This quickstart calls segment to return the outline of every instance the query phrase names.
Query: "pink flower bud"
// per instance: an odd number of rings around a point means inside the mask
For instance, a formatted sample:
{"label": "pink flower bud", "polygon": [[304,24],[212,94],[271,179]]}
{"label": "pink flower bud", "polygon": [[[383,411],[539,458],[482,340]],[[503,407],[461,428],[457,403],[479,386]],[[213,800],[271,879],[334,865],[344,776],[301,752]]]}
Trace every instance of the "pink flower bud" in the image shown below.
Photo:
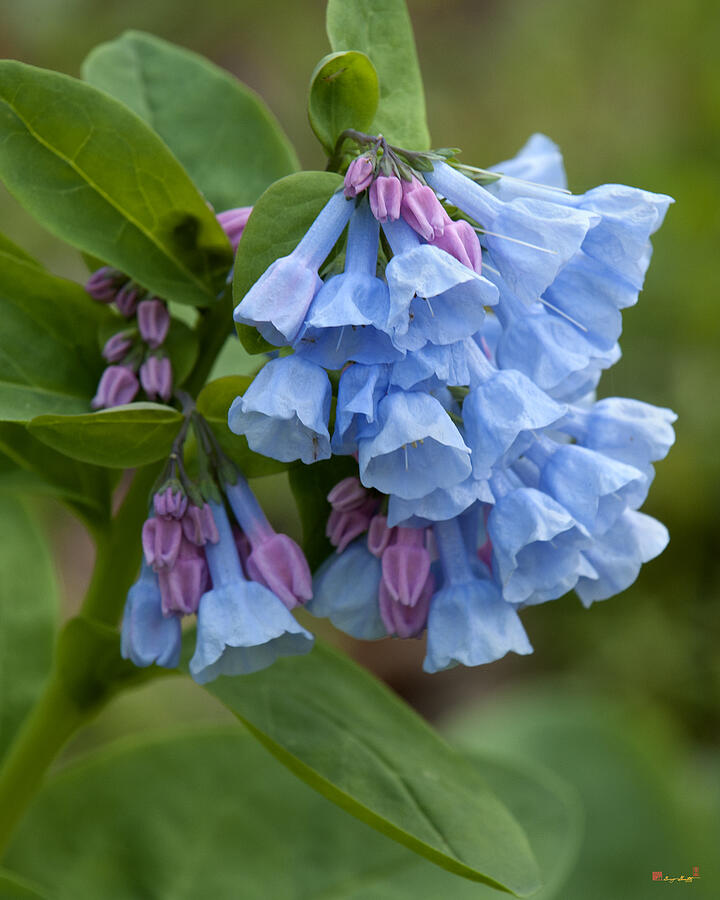
{"label": "pink flower bud", "polygon": [[335,509],[331,511],[326,528],[326,534],[332,545],[336,547],[336,552],[341,554],[351,541],[367,530],[372,514],[360,508],[347,511]]}
{"label": "pink flower bud", "polygon": [[308,564],[300,547],[287,535],[277,533],[255,546],[247,560],[248,575],[252,580],[264,585],[279,597],[289,610],[312,598],[312,578]]}
{"label": "pink flower bud", "polygon": [[172,568],[179,554],[182,537],[182,529],[178,520],[153,517],[145,521],[142,531],[142,546],[147,563],[156,571]]}
{"label": "pink flower bud", "polygon": [[365,503],[369,496],[368,492],[362,485],[357,477],[350,476],[342,480],[335,485],[327,495],[327,500],[335,510],[342,512],[350,511],[361,506]]}
{"label": "pink flower bud", "polygon": [[371,519],[369,526],[367,542],[370,553],[379,558],[394,539],[396,535],[396,528],[387,528],[387,516],[377,515]]}
{"label": "pink flower bud", "polygon": [[188,498],[181,490],[173,491],[171,487],[167,487],[165,491],[161,493],[156,493],[153,498],[153,505],[156,516],[163,518],[180,519],[184,516],[188,506]]}
{"label": "pink flower bud", "polygon": [[446,225],[451,221],[431,188],[413,177],[411,182],[402,182],[403,196],[401,206],[401,214],[404,220],[419,234],[427,241],[431,241],[442,235]]}
{"label": "pink flower bud", "polygon": [[372,213],[379,222],[384,223],[397,220],[400,216],[403,193],[401,181],[397,176],[379,175],[372,184],[369,191],[369,198]]}
{"label": "pink flower bud", "polygon": [[140,382],[149,399],[153,400],[158,398],[166,402],[170,399],[172,392],[172,372],[170,360],[166,357],[162,358],[151,356],[140,366]]}
{"label": "pink flower bud", "polygon": [[102,351],[103,357],[110,363],[115,363],[119,362],[125,357],[132,346],[132,340],[127,336],[122,333],[118,333],[111,336],[106,342]]}
{"label": "pink flower bud", "polygon": [[467,267],[472,269],[479,274],[481,273],[481,246],[477,235],[471,225],[464,220],[446,224],[443,234],[430,241],[431,244],[438,247],[451,255]]}
{"label": "pink flower bud", "polygon": [[177,613],[188,615],[196,613],[200,600],[208,585],[208,569],[204,554],[199,548],[183,539],[177,559],[171,568],[159,570],[158,577],[163,615],[168,616]]}
{"label": "pink flower bud", "polygon": [[127,282],[118,292],[115,298],[116,307],[124,317],[129,318],[134,315],[137,305],[139,297],[139,291],[136,285],[131,282]]}
{"label": "pink flower bud", "polygon": [[137,307],[137,317],[140,334],[144,341],[153,349],[158,347],[165,341],[170,325],[170,317],[167,307],[164,302],[158,299],[149,299],[139,303]]}
{"label": "pink flower bud", "polygon": [[382,580],[390,597],[395,601],[405,606],[415,606],[425,590],[425,584],[430,576],[431,561],[429,553],[424,544],[425,529],[397,528],[396,542],[386,548],[382,556]]}
{"label": "pink flower bud", "polygon": [[101,267],[90,276],[85,285],[85,289],[90,296],[97,301],[105,303],[109,303],[113,301],[118,289],[118,283],[119,273],[109,267]]}
{"label": "pink flower bud", "polygon": [[360,156],[353,160],[350,164],[346,173],[344,183],[344,193],[347,198],[353,198],[369,187],[372,182],[374,173],[374,166],[371,160],[366,156]]}
{"label": "pink flower bud", "polygon": [[110,408],[132,402],[139,389],[139,384],[137,378],[132,370],[126,367],[118,365],[112,365],[105,369],[101,377],[96,394],[90,403],[93,409]]}
{"label": "pink flower bud", "polygon": [[241,238],[246,224],[252,211],[252,206],[236,208],[217,214],[216,218],[225,232],[234,250],[237,250]]}
{"label": "pink flower bud", "polygon": [[187,540],[198,546],[202,546],[208,542],[215,544],[219,542],[219,533],[210,507],[206,502],[201,508],[191,503],[181,521],[183,534]]}
{"label": "pink flower bud", "polygon": [[389,634],[394,634],[401,638],[419,637],[426,625],[430,602],[434,593],[435,583],[431,572],[424,584],[416,602],[413,606],[405,605],[396,600],[384,579],[380,583],[378,599],[380,616]]}

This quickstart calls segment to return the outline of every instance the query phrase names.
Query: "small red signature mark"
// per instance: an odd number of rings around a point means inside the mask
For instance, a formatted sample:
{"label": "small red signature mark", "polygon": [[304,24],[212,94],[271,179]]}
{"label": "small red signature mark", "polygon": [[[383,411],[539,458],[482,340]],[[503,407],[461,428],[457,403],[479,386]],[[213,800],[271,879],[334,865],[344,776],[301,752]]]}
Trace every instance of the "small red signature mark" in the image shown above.
{"label": "small red signature mark", "polygon": [[673,882],[682,882],[689,883],[700,877],[698,866],[693,866],[693,875],[681,875],[677,876],[665,874],[664,876],[662,872],[652,872],[652,881]]}

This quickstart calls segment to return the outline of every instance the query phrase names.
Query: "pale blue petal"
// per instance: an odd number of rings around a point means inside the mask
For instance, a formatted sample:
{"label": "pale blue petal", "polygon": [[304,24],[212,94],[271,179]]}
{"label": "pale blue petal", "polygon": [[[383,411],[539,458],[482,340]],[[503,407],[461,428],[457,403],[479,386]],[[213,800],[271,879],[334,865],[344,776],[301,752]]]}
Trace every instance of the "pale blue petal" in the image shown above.
{"label": "pale blue petal", "polygon": [[181,647],[181,629],[180,618],[176,615],[165,617],[162,612],[160,591],[157,576],[147,564],[143,563],[140,579],[129,589],[124,612],[121,637],[121,654],[124,659],[130,659],[136,666],[146,667],[154,663],[162,667],[175,668],[179,663]]}
{"label": "pale blue petal", "polygon": [[669,540],[667,529],[658,521],[642,513],[628,510],[617,521],[585,554],[596,571],[596,578],[580,578],[575,589],[586,608],[596,601],[606,599],[626,589],[636,580],[642,564],[654,558],[664,550]]}
{"label": "pale blue petal", "polygon": [[381,365],[368,366],[357,364],[348,367],[341,375],[339,384],[336,408],[335,427],[332,440],[332,452],[339,455],[348,455],[356,452],[358,435],[362,433],[367,434],[375,430],[377,417],[377,405],[380,399],[387,391],[389,376],[389,368]]}
{"label": "pale blue petal", "polygon": [[238,581],[206,592],[201,599],[198,611],[196,649],[190,663],[190,673],[198,684],[205,684],[221,675],[248,674],[267,667],[281,656],[303,654],[311,651],[314,637],[299,625],[281,601],[267,588],[255,582]]}
{"label": "pale blue petal", "polygon": [[468,666],[482,665],[501,658],[511,651],[523,655],[531,653],[532,648],[516,610],[502,599],[498,588],[490,581],[477,579],[469,583],[450,585],[441,589],[431,600],[427,629],[427,651],[423,666],[424,671],[432,673],[461,664]]}
{"label": "pale blue petal", "polygon": [[366,537],[362,536],[352,543],[340,554],[333,554],[321,565],[313,579],[313,597],[304,607],[314,616],[328,618],[334,626],[357,639],[370,640],[387,636],[387,632],[382,622],[379,611],[378,593],[381,576],[381,561],[368,551]]}
{"label": "pale blue petal", "polygon": [[447,488],[437,488],[424,496],[413,500],[405,500],[392,493],[388,506],[388,523],[390,527],[397,525],[405,525],[409,527],[418,527],[419,522],[425,525],[438,521],[445,521],[461,514],[477,501],[493,502],[493,496],[487,481],[477,479],[472,474],[460,483]]}
{"label": "pale blue petal", "polygon": [[299,459],[308,464],[331,456],[328,426],[331,396],[330,383],[325,370],[295,355],[268,361],[242,396],[235,399],[229,411],[228,422],[231,431],[246,436],[251,449],[260,454],[286,462]]}
{"label": "pale blue petal", "polygon": [[[557,144],[540,132],[531,136],[514,158],[500,162],[490,167],[490,171],[501,173],[510,177],[484,186],[502,200],[524,195],[531,195],[533,185],[518,184],[514,179],[521,179],[527,182],[563,189],[567,189],[567,183],[562,154]],[[543,196],[548,197],[547,191]]]}
{"label": "pale blue petal", "polygon": [[440,487],[447,488],[464,481],[471,472],[470,453],[459,432],[439,402],[427,394],[415,392],[407,393],[399,391],[383,398],[378,405],[379,431],[371,437],[358,440],[360,479],[368,487],[375,487],[387,494],[395,494],[404,499],[417,499]]}

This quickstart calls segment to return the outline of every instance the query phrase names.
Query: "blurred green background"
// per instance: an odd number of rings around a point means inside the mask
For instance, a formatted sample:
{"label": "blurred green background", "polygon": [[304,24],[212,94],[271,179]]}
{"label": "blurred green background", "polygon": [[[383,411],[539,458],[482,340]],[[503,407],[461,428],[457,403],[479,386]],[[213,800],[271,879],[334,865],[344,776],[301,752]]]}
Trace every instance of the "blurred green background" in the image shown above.
{"label": "blurred green background", "polygon": [[[638,307],[624,312],[623,359],[601,382],[602,395],[630,395],[677,411],[677,444],[661,464],[645,510],[669,526],[672,541],[662,557],[644,568],[634,588],[585,612],[574,595],[523,614],[536,654],[472,671],[459,669],[430,677],[420,673],[420,643],[363,645],[336,638],[426,715],[441,723],[471,706],[477,740],[503,749],[514,743],[573,781],[586,799],[587,834],[580,872],[564,897],[596,896],[588,885],[591,871],[602,896],[635,898],[653,895],[649,868],[689,872],[694,864],[709,867],[718,855],[718,835],[707,831],[720,799],[717,753],[720,742],[720,406],[714,394],[720,384],[720,165],[720,5],[712,0],[562,0],[489,2],[410,0],[435,146],[461,146],[464,160],[484,167],[514,154],[533,131],[544,131],[563,148],[571,190],[582,191],[602,182],[622,182],[673,195],[677,199],[654,242],[654,257]],[[237,0],[232,5],[222,0],[130,0],[114,6],[97,0],[1,1],[0,55],[78,75],[82,59],[94,45],[130,27],[150,31],[208,56],[258,91],[281,120],[306,168],[322,168],[325,161],[305,119],[305,89],[315,62],[328,51],[321,0]],[[124,731],[144,729],[179,720],[222,718],[223,713],[189,687],[169,682],[118,701],[68,750],[69,754]],[[59,273],[82,279],[84,270],[78,255],[45,234],[4,192],[0,196],[0,228]],[[81,530],[58,510],[48,506],[69,609],[74,609],[88,571],[91,553]],[[622,724],[615,729],[640,755],[623,765],[585,734],[597,752],[585,755],[578,709],[603,729],[610,701]],[[685,850],[669,836],[653,838],[652,823],[661,819],[636,779],[654,767],[668,796],[666,813],[685,835]],[[297,526],[287,515],[282,477],[258,485],[278,525]],[[606,838],[591,856],[587,842],[603,822]],[[526,710],[556,710],[551,724]],[[485,721],[477,706],[489,700],[495,709]]]}

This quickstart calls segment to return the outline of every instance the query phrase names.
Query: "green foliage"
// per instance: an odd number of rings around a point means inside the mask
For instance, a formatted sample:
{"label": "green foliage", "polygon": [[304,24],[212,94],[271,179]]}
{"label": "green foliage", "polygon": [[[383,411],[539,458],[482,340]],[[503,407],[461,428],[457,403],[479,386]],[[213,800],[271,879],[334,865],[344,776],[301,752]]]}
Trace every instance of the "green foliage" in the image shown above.
{"label": "green foliage", "polygon": [[174,439],[183,421],[182,415],[175,409],[157,403],[139,402],[83,415],[69,416],[44,415],[33,419],[28,426],[31,435],[59,452],[79,461],[114,468],[128,468],[144,465],[168,457]]}
{"label": "green foliage", "polygon": [[222,285],[232,260],[229,244],[222,230],[186,173],[158,136],[135,114],[103,92],[67,76],[11,61],[0,62],[0,176],[17,199],[51,231],[83,251],[102,258],[163,298],[201,306],[213,302]]}
{"label": "green foliage", "polygon": [[348,128],[365,131],[372,125],[379,102],[379,92],[378,77],[371,61],[364,53],[349,51],[327,55],[318,63],[311,77],[308,101],[308,116],[312,129],[330,157],[333,153],[339,135]]}
{"label": "green foliage", "polygon": [[[277,766],[267,754],[246,736],[224,728],[118,743],[67,769],[48,784],[19,832],[10,853],[12,864],[41,881],[57,900],[125,900],[130,897],[212,897],[216,900],[323,897],[347,900],[434,900],[446,896],[466,900],[498,897],[496,890],[449,874],[350,819]],[[568,840],[574,814],[563,790],[552,781],[479,757],[472,765],[502,792],[509,805],[517,811],[535,844],[548,854],[542,869],[551,874]],[[188,835],[202,852],[188,852]],[[276,864],[282,848],[282,865]]]}
{"label": "green foliage", "polygon": [[326,497],[331,490],[341,479],[357,474],[357,465],[352,457],[335,456],[328,460],[324,460],[308,465],[299,462],[289,470],[289,481],[301,519],[303,535],[303,549],[312,570],[316,568],[335,550],[324,533],[331,509]]}
{"label": "green foliage", "polygon": [[380,97],[372,131],[383,134],[390,143],[415,150],[424,150],[430,147],[430,138],[426,121],[424,90],[410,21],[404,0],[328,0],[326,24],[331,47],[335,51],[357,50],[367,54],[373,64],[379,79]]}
{"label": "green foliage", "polygon": [[58,597],[53,567],[46,541],[25,506],[17,500],[3,495],[0,499],[0,520],[3,537],[0,547],[0,700],[0,758],[4,754],[20,723],[36,700],[49,673],[58,607]]}
{"label": "green foliage", "polygon": [[[302,172],[282,178],[265,191],[256,204],[244,231],[235,262],[233,286],[233,297],[235,304],[239,303],[250,288],[275,260],[292,252],[330,197],[342,182],[341,176],[328,172]],[[274,348],[260,337],[254,328],[242,325],[237,330],[246,352],[259,353]]]}
{"label": "green foliage", "polygon": [[95,47],[83,64],[82,73],[85,80],[115,97],[144,119],[162,138],[216,210],[254,204],[259,196],[273,181],[298,169],[299,165],[295,152],[276,120],[260,97],[228,73],[196,54],[143,32],[128,31],[115,40]]}
{"label": "green foliage", "polygon": [[5,869],[0,869],[0,900],[34,900],[44,900],[45,896],[39,887],[34,885],[25,879]]}
{"label": "green foliage", "polygon": [[248,376],[226,376],[208,383],[199,394],[197,400],[197,408],[209,423],[223,450],[228,456],[242,471],[246,478],[257,477],[282,472],[288,468],[288,464],[257,454],[250,450],[245,437],[233,434],[228,427],[228,410],[234,399],[245,392],[252,379]]}
{"label": "green foliage", "polygon": [[4,237],[0,238],[0,302],[3,312],[3,322],[0,331],[0,421],[24,421],[43,413],[77,413],[87,409],[103,367],[96,336],[99,325],[109,317],[108,310],[90,299],[85,291],[73,282],[50,275],[34,260]]}
{"label": "green foliage", "polygon": [[[531,760],[558,773],[577,790],[585,812],[585,827],[577,862],[559,896],[595,900],[618,896],[654,900],[658,887],[651,880],[651,871],[690,874],[693,864],[701,868],[701,881],[693,884],[693,894],[699,897],[713,896],[711,884],[717,884],[717,808],[708,816],[702,809],[702,783],[681,773],[682,753],[671,738],[664,723],[642,711],[625,709],[600,695],[572,695],[559,684],[548,683],[544,690],[503,695],[502,701],[457,721],[449,733],[465,747],[492,753],[512,761]],[[679,783],[686,783],[684,795],[674,790]]]}
{"label": "green foliage", "polygon": [[0,423],[0,449],[7,459],[15,464],[14,468],[5,470],[0,483],[4,488],[17,483],[20,476],[25,475],[25,489],[55,494],[65,501],[83,518],[93,524],[103,524],[109,519],[111,491],[114,484],[114,475],[109,470],[77,461],[54,451],[30,434],[25,426],[17,423]]}
{"label": "green foliage", "polygon": [[525,835],[506,808],[500,803],[474,768],[439,737],[419,716],[365,671],[338,652],[320,644],[308,657],[283,657],[266,670],[240,678],[220,678],[204,688],[223,702],[284,765],[331,801],[383,833],[452,872],[474,880],[502,886],[524,897],[537,887],[537,868]]}

